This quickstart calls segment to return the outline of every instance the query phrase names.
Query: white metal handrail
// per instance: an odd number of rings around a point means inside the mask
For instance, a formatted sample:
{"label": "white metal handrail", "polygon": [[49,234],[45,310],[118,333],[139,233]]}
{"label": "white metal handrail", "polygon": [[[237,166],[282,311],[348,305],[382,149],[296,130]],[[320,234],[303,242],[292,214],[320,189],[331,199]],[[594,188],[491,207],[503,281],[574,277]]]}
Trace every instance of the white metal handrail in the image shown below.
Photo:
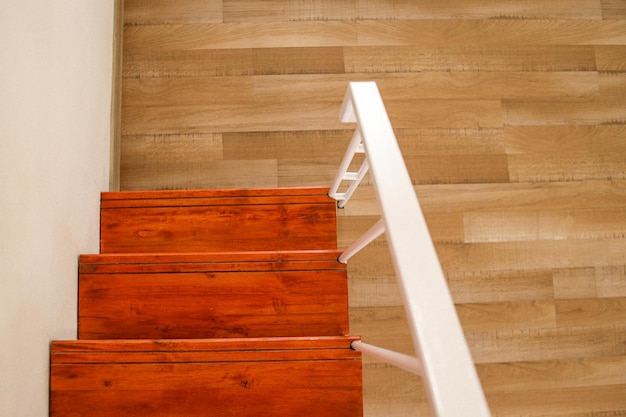
{"label": "white metal handrail", "polygon": [[[381,220],[343,253],[339,260],[344,262],[385,231],[403,300],[416,353],[416,358],[362,343],[353,343],[354,348],[422,376],[433,415],[440,417],[457,417],[461,416],[488,417],[490,412],[443,273],[431,238],[379,91],[374,82],[350,82],[341,110],[341,122],[357,122],[356,130],[330,191],[329,195],[338,201],[338,206],[343,207],[369,168],[382,216]],[[358,172],[347,172],[355,154],[365,152],[365,160]],[[344,181],[350,181],[347,192],[339,193],[339,188]]]}

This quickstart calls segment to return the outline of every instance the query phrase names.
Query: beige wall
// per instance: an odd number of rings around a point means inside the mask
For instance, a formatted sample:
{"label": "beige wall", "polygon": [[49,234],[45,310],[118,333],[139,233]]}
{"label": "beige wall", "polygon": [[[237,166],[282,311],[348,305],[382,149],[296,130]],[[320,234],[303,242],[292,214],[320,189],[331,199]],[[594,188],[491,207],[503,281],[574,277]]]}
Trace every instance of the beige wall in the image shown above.
{"label": "beige wall", "polygon": [[48,415],[49,340],[76,337],[76,309],[77,257],[79,253],[98,251],[99,192],[108,187],[109,167],[113,1],[91,0],[72,1],[26,0],[0,3],[0,335],[0,416],[32,417]]}

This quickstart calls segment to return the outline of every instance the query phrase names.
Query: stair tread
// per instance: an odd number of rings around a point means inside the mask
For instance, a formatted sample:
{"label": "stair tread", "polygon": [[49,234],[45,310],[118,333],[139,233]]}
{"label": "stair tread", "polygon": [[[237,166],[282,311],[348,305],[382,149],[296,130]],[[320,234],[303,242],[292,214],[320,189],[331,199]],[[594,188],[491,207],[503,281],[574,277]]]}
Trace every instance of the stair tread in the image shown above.
{"label": "stair tread", "polygon": [[51,353],[55,361],[63,362],[63,354],[76,353],[99,353],[168,352],[175,351],[196,353],[201,352],[246,351],[272,351],[289,349],[298,350],[349,349],[353,341],[360,340],[360,336],[346,335],[342,336],[271,337],[243,338],[215,338],[193,339],[128,339],[122,340],[116,339],[94,340],[55,340],[51,342]]}
{"label": "stair tread", "polygon": [[349,330],[347,275],[346,265],[336,261],[340,251],[254,252],[240,253],[150,254],[122,255],[82,255],[79,270],[78,335],[80,339],[182,338],[284,336],[326,336],[347,334]]}
{"label": "stair tread", "polygon": [[287,197],[296,201],[326,201],[328,197],[328,187],[282,187],[278,188],[244,188],[220,189],[174,190],[119,191],[101,192],[101,208],[124,207],[126,200],[138,204],[139,200],[143,200],[144,205],[150,206],[156,204],[169,204],[168,200],[187,200],[186,204],[192,205],[211,204],[220,204],[225,200],[231,199],[239,204],[245,203],[245,199],[250,199],[252,204],[270,202],[275,198],[283,199]]}
{"label": "stair tread", "polygon": [[307,361],[347,359],[360,360],[361,353],[351,349],[350,343],[361,338],[354,336],[341,336],[339,337],[294,337],[248,338],[175,339],[149,340],[136,339],[130,340],[99,340],[53,341],[51,345],[51,364],[83,364],[148,363],[200,363],[248,361],[252,362],[267,361]]}
{"label": "stair tread", "polygon": [[80,256],[79,265],[79,273],[105,273],[126,272],[130,270],[140,270],[144,272],[173,272],[211,271],[236,270],[240,271],[267,270],[297,270],[320,269],[346,269],[346,265],[337,261],[337,257],[341,254],[341,250],[330,250],[271,251],[174,253],[86,254]]}

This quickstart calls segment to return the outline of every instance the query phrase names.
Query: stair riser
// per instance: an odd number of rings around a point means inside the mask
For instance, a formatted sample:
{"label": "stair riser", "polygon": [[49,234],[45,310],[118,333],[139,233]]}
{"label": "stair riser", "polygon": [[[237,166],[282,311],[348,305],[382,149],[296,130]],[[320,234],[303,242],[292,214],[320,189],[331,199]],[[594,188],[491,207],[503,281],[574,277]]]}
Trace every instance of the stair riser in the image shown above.
{"label": "stair riser", "polygon": [[188,417],[214,415],[223,416],[255,417],[269,415],[285,417],[314,415],[338,417],[362,417],[361,364],[359,360],[312,361],[236,363],[178,364],[118,364],[96,365],[52,365],[51,406],[51,416],[109,417],[114,416],[183,416]]}
{"label": "stair riser", "polygon": [[351,337],[327,337],[323,338],[275,338],[211,339],[157,341],[145,340],[121,341],[53,341],[51,348],[51,377],[50,416],[60,417],[165,416],[171,417],[220,416],[258,417],[265,416],[298,417],[312,415],[331,417],[362,417],[361,353],[350,349],[350,343],[359,338]]}
{"label": "stair riser", "polygon": [[81,274],[79,282],[79,339],[184,338],[304,336],[330,336],[347,334],[349,325],[346,270],[306,271],[207,272],[184,273]]}
{"label": "stair riser", "polygon": [[335,202],[325,195],[326,189],[307,190],[311,195],[248,196],[244,198],[222,197],[211,192],[190,194],[186,199],[173,192],[154,193],[153,198],[136,198],[135,193],[103,193],[101,216],[101,253],[161,253],[245,251],[319,249],[336,249],[336,223]]}

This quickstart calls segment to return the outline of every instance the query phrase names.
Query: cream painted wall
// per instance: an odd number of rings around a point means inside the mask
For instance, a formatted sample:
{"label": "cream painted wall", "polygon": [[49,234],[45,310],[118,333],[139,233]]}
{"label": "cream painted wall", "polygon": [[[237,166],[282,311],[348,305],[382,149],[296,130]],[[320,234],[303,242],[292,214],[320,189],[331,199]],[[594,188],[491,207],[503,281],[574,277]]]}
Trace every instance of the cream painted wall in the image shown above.
{"label": "cream painted wall", "polygon": [[99,192],[108,186],[109,168],[112,47],[114,0],[22,0],[0,2],[0,415],[10,417],[35,417],[48,415],[49,343],[51,339],[72,339],[76,337],[77,255],[98,251]]}

